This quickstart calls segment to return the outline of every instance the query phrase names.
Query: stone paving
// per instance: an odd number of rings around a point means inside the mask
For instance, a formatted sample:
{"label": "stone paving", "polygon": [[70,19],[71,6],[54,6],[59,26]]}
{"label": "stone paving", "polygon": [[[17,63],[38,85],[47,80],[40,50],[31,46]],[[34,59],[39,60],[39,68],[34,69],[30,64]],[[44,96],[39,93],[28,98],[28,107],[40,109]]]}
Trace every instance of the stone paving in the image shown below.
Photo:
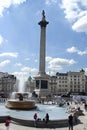
{"label": "stone paving", "polygon": [[[55,130],[53,129],[58,130],[68,130],[68,127],[58,128],[50,128],[52,129],[48,128],[41,128],[31,127],[18,125],[11,123],[10,125],[10,129],[8,130],[43,130],[41,129],[46,130]],[[74,126],[73,129],[74,130],[87,130],[87,112],[84,116],[80,116],[79,118],[81,122],[80,124]],[[0,130],[5,130],[5,126],[4,123],[1,123],[0,126]]]}

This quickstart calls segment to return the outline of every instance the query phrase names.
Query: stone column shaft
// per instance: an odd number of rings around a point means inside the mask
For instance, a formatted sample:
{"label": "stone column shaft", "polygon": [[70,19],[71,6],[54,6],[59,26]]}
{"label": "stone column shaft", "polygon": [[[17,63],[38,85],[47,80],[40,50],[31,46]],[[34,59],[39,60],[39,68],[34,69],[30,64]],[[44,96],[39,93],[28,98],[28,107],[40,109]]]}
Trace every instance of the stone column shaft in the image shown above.
{"label": "stone column shaft", "polygon": [[46,47],[46,28],[45,27],[41,27],[41,31],[40,42],[40,57],[39,62],[40,60],[39,65],[39,73],[42,73],[40,74],[45,73],[45,59],[46,51],[45,53]]}
{"label": "stone column shaft", "polygon": [[46,26],[48,23],[45,18],[45,12],[44,11],[42,12],[43,18],[42,16],[42,21],[39,22],[38,24],[39,24],[41,28],[40,39],[40,53],[39,66],[39,74],[41,75],[45,74],[45,63],[46,49]]}

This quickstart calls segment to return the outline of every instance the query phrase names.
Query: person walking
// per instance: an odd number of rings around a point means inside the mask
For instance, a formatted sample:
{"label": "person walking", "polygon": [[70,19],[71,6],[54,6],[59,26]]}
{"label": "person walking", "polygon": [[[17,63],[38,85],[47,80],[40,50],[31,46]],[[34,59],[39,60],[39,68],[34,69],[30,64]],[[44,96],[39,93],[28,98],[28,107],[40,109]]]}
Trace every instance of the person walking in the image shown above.
{"label": "person walking", "polygon": [[6,130],[9,130],[10,122],[10,117],[8,117],[5,122]]}
{"label": "person walking", "polygon": [[75,124],[79,123],[78,122],[78,115],[76,111],[73,116],[74,120],[75,120]]}
{"label": "person walking", "polygon": [[73,117],[71,113],[68,118],[68,120],[69,130],[73,130]]}

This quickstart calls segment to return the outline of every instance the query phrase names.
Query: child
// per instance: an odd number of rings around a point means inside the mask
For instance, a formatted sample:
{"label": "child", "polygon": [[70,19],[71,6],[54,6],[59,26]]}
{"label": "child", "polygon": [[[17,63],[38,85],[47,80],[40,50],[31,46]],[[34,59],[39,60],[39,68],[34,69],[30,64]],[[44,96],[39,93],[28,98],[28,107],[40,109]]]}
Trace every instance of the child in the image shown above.
{"label": "child", "polygon": [[10,122],[10,117],[8,117],[5,122],[6,130],[9,130]]}

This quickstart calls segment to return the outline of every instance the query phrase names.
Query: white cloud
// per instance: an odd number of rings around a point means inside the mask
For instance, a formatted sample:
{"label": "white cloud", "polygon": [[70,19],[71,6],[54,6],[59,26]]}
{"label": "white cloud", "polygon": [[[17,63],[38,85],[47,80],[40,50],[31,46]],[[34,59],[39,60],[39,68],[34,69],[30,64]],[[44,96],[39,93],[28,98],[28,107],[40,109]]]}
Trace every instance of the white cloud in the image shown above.
{"label": "white cloud", "polygon": [[87,0],[68,0],[70,1],[66,0],[62,0],[61,8],[64,9],[65,17],[68,21],[72,23],[72,29],[77,32],[86,32],[87,34],[87,21],[86,23],[87,19]]}
{"label": "white cloud", "polygon": [[54,58],[50,57],[46,57],[46,61],[48,62],[52,60]]}
{"label": "white cloud", "polygon": [[15,66],[21,67],[23,65],[20,63],[16,63]]}
{"label": "white cloud", "polygon": [[23,72],[19,71],[21,72],[15,72],[11,73],[14,74],[16,76],[22,76],[27,75],[27,72]]}
{"label": "white cloud", "polygon": [[[78,32],[86,32],[87,33],[87,14],[86,14],[86,16],[84,16],[76,21],[72,26],[72,29]],[[86,12],[87,13],[87,12]]]}
{"label": "white cloud", "polygon": [[87,0],[83,0],[81,1],[82,5],[87,6]]}
{"label": "white cloud", "polygon": [[48,63],[48,68],[52,70],[62,70],[64,66],[67,66],[75,64],[77,62],[75,60],[71,59],[57,58],[47,57],[46,60]]}
{"label": "white cloud", "polygon": [[45,4],[48,5],[55,4],[59,1],[57,0],[45,0]]}
{"label": "white cloud", "polygon": [[0,16],[3,16],[3,12],[5,8],[8,8],[12,5],[17,5],[21,4],[27,0],[0,0]]}
{"label": "white cloud", "polygon": [[20,71],[11,73],[14,74],[16,77],[17,75],[17,78],[23,77],[21,78],[26,78],[27,79],[31,74],[33,76],[37,74],[38,70],[35,68],[26,67],[22,67]]}
{"label": "white cloud", "polygon": [[12,74],[16,76],[19,80],[21,79],[25,81],[28,79],[29,74],[27,72],[23,72],[19,71],[21,72],[13,72]]}
{"label": "white cloud", "polygon": [[18,53],[6,52],[4,53],[0,53],[0,57],[8,56],[16,58],[18,57]]}
{"label": "white cloud", "polygon": [[55,77],[56,73],[56,70],[53,70],[46,72],[48,75],[53,76],[54,75]]}
{"label": "white cloud", "polygon": [[87,54],[87,50],[83,51],[78,50],[76,47],[72,46],[71,48],[67,48],[67,52],[72,53],[77,53],[79,55],[83,55]]}
{"label": "white cloud", "polygon": [[37,72],[37,69],[36,68],[24,67],[20,69],[22,70],[20,71],[25,72],[29,72],[27,73],[32,72]]}
{"label": "white cloud", "polygon": [[0,46],[3,42],[3,38],[0,34]]}
{"label": "white cloud", "polygon": [[76,47],[72,46],[71,48],[67,48],[67,52],[72,53],[77,52],[77,51]]}
{"label": "white cloud", "polygon": [[78,6],[77,3],[78,0],[72,0],[66,1],[68,0],[62,0],[62,3],[61,8],[64,9],[64,13],[66,14],[65,18],[67,18],[70,22],[74,20],[76,17],[77,19],[78,13],[80,11]]}
{"label": "white cloud", "polygon": [[12,4],[20,4],[26,1],[27,0],[11,0],[12,2]]}
{"label": "white cloud", "polygon": [[0,67],[4,67],[11,62],[9,61],[11,60],[5,60],[1,62],[0,63]]}

